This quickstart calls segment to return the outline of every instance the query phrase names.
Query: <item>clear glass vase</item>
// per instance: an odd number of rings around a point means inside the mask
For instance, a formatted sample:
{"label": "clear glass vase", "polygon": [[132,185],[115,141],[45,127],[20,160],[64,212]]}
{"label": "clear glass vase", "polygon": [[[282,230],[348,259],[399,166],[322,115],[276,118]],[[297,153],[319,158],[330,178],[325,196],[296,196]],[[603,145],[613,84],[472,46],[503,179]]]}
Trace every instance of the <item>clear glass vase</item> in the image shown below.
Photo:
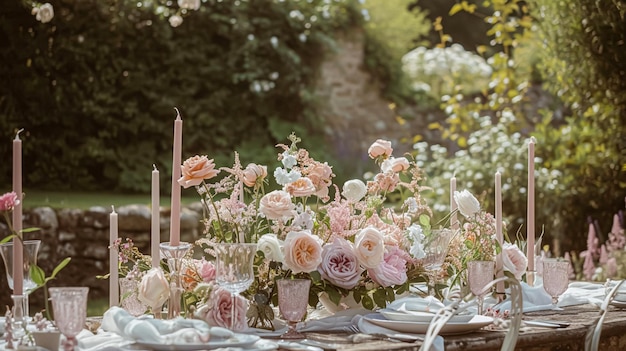
{"label": "clear glass vase", "polygon": [[[41,240],[27,240],[23,242],[24,255],[23,256],[24,261],[23,270],[24,268],[23,275],[24,279],[23,286],[24,289],[23,294],[23,313],[25,317],[29,317],[29,311],[28,294],[37,286],[30,276],[30,267],[37,264],[37,258],[39,249],[41,244]],[[7,280],[10,289],[13,290],[14,286],[13,273],[13,242],[9,242],[0,245],[0,254],[2,257],[6,271]]]}
{"label": "clear glass vase", "polygon": [[173,246],[169,244],[169,242],[160,243],[160,250],[161,254],[167,261],[170,271],[170,293],[168,303],[168,319],[177,318],[181,313],[181,300],[183,289],[181,277],[183,260],[192,247],[192,244],[185,242],[180,242],[179,245]]}

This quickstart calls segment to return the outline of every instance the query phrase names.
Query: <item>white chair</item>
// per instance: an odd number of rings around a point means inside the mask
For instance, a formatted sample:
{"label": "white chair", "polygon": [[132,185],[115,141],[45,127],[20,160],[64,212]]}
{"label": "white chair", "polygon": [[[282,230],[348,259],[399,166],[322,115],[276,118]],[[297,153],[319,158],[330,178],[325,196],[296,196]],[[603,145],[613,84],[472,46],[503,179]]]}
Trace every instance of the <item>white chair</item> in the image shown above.
{"label": "white chair", "polygon": [[597,351],[599,346],[602,329],[602,325],[604,321],[609,305],[617,293],[619,289],[624,282],[624,280],[621,280],[614,286],[606,296],[600,308],[600,315],[596,321],[590,326],[585,338],[585,351]]}

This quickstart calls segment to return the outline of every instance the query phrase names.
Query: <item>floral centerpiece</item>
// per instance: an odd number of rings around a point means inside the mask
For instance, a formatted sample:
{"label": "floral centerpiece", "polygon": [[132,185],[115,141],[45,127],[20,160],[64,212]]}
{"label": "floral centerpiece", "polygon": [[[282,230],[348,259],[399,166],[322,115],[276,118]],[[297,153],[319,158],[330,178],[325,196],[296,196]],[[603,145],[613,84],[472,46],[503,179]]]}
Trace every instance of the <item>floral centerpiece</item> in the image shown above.
{"label": "floral centerpiece", "polygon": [[[185,187],[195,186],[204,206],[205,237],[196,242],[209,257],[214,257],[214,245],[225,242],[250,242],[259,244],[255,268],[256,279],[246,295],[252,303],[247,314],[250,325],[272,328],[273,313],[269,303],[276,303],[276,278],[297,277],[311,280],[309,304],[315,307],[322,296],[336,305],[349,296],[365,308],[384,307],[398,295],[407,292],[411,283],[425,280],[420,260],[423,256],[423,238],[430,233],[431,211],[420,195],[425,188],[421,183],[424,179],[421,169],[408,157],[394,157],[391,142],[379,139],[368,149],[368,154],[380,166],[380,171],[366,181],[356,179],[347,181],[340,190],[334,183],[332,167],[311,157],[307,150],[297,146],[301,139],[291,134],[290,145],[278,144],[281,165],[272,172],[279,189],[264,192],[269,183],[267,167],[252,163],[243,168],[237,153],[232,167],[217,169],[213,161],[206,156],[194,156],[186,160],[182,166],[182,177],[179,183]],[[213,293],[199,299],[199,310],[207,311],[206,304],[212,299]],[[225,307],[210,301],[208,309]],[[207,284],[199,284],[196,289],[206,289]]]}

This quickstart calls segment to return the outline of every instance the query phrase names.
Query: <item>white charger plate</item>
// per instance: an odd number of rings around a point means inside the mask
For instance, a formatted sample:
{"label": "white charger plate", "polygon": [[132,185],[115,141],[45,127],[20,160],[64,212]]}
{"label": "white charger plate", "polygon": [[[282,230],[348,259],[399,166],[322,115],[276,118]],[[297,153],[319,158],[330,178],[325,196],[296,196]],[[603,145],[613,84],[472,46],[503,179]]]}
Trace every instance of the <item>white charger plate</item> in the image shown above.
{"label": "white charger plate", "polygon": [[[423,334],[427,332],[430,322],[399,321],[386,319],[382,314],[370,314],[365,316],[366,320],[376,325],[403,333],[414,333]],[[449,322],[442,327],[439,334],[442,335],[448,335],[463,334],[478,330],[479,329],[493,323],[493,318],[476,314],[469,322]]]}
{"label": "white charger plate", "polygon": [[136,341],[135,344],[142,347],[146,347],[156,351],[186,351],[209,350],[213,349],[235,347],[248,348],[256,350],[272,350],[277,348],[276,343],[262,343],[265,345],[258,345],[261,347],[271,347],[269,348],[257,348],[256,344],[260,339],[260,337],[255,335],[235,334],[234,336],[228,339],[214,340],[206,343],[196,344],[182,343],[184,344],[166,344],[141,341]]}
{"label": "white charger plate", "polygon": [[[415,311],[398,311],[386,309],[378,310],[383,316],[389,320],[401,321],[416,322],[428,323],[434,318],[435,314],[431,313]],[[468,315],[455,315],[451,318],[449,322],[460,323],[467,323],[475,316],[467,314]]]}

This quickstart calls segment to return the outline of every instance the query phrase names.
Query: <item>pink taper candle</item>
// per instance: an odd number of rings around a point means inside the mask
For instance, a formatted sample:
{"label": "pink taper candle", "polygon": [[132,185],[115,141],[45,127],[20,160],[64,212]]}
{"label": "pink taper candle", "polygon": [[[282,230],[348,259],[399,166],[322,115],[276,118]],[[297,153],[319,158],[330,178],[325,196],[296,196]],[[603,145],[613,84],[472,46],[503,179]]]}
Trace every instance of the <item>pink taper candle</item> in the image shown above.
{"label": "pink taper candle", "polygon": [[181,199],[181,187],[177,180],[181,177],[182,139],[182,120],[179,112],[176,107],[177,117],[174,122],[174,132],[173,153],[172,176],[171,205],[170,230],[170,239],[169,244],[172,246],[178,246],[180,242],[180,221]]}
{"label": "pink taper candle", "polygon": [[[495,210],[496,232],[496,238],[501,249],[502,248],[503,242],[503,232],[502,205],[501,182],[501,174],[498,170],[495,174]],[[502,278],[504,275],[503,269],[503,265],[502,250],[496,255],[496,278]],[[496,286],[496,293],[501,297],[505,293],[504,282],[498,282]]]}
{"label": "pink taper candle", "polygon": [[535,171],[534,159],[535,151],[535,141],[534,137],[531,137],[528,146],[528,183],[527,192],[528,190],[527,199],[527,248],[528,270],[531,274],[527,276],[527,282],[530,286],[534,286],[535,258],[535,253],[534,249],[535,245],[535,187],[534,183]]}
{"label": "pink taper candle", "polygon": [[[13,190],[17,195],[19,202],[15,205],[12,216],[13,226],[16,233],[21,237],[22,223],[22,202],[23,198],[22,179],[22,143],[19,137],[19,133],[23,131],[21,128],[16,134],[16,136],[13,142]],[[23,295],[23,244],[21,240],[14,238],[13,243],[13,295]]]}
{"label": "pink taper candle", "polygon": [[118,271],[118,251],[115,247],[115,244],[118,238],[118,216],[115,210],[113,205],[110,215],[110,256],[109,261],[110,265],[109,288],[109,306],[118,306],[119,302],[119,294]]}
{"label": "pink taper candle", "polygon": [[456,180],[455,176],[454,176],[450,178],[450,206],[451,216],[450,220],[451,228],[454,232],[455,231],[459,229],[458,215],[457,217],[458,211],[457,212],[458,206],[454,198],[454,194],[456,190]]}
{"label": "pink taper candle", "polygon": [[155,165],[153,165],[151,191],[151,204],[152,208],[151,221],[151,249],[152,267],[159,267],[160,257],[160,201],[159,178],[159,172]]}

